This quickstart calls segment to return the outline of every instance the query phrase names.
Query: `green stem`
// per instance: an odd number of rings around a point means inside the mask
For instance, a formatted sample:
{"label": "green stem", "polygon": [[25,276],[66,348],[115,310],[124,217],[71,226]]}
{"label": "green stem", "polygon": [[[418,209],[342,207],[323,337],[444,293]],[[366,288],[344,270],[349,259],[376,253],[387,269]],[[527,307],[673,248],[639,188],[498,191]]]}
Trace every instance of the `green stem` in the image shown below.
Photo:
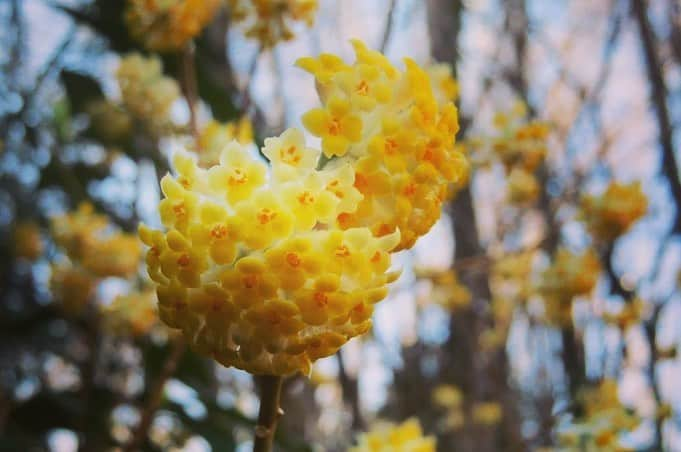
{"label": "green stem", "polygon": [[271,452],[278,421],[283,414],[283,410],[280,407],[280,399],[283,381],[283,377],[266,375],[259,377],[260,395],[260,407],[258,421],[255,430],[253,452]]}

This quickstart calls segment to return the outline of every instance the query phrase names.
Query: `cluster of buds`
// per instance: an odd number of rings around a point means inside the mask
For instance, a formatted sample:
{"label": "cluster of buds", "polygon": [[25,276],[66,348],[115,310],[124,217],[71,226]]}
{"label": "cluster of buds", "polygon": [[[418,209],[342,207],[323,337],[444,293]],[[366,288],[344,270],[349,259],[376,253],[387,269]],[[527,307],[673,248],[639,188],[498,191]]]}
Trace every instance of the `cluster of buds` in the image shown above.
{"label": "cluster of buds", "polygon": [[428,436],[424,436],[418,420],[414,419],[410,419],[398,425],[386,423],[377,425],[376,427],[367,433],[359,435],[357,445],[350,448],[347,452],[435,452],[436,448],[436,441],[434,437]]}
{"label": "cluster of buds", "polygon": [[310,27],[314,21],[314,14],[319,6],[317,0],[227,0],[231,18],[245,28],[245,36],[259,41],[262,47],[269,48],[281,41],[289,41],[295,37],[291,27],[294,22],[303,22]]}
{"label": "cluster of buds", "polygon": [[545,159],[547,154],[547,141],[549,130],[547,123],[526,120],[527,110],[524,104],[519,103],[509,111],[497,113],[494,118],[494,126],[497,132],[492,136],[471,140],[469,144],[474,151],[476,164],[483,166],[488,166],[495,162],[500,162],[503,166],[507,179],[508,201],[516,205],[524,205],[535,201],[540,191],[540,185],[535,174],[537,169]]}
{"label": "cluster of buds", "polygon": [[335,55],[322,54],[317,58],[302,58],[296,64],[314,75],[323,105],[307,112],[302,118],[303,123],[310,132],[321,139],[323,153],[337,165],[350,164],[355,170],[355,185],[363,196],[356,211],[342,215],[339,219],[342,228],[366,226],[377,236],[389,234],[399,229],[402,238],[396,250],[410,248],[418,237],[426,233],[440,216],[441,205],[447,197],[451,185],[467,177],[468,166],[464,155],[454,144],[454,138],[459,126],[457,110],[451,101],[440,106],[434,93],[433,82],[427,73],[411,60],[405,59],[406,71],[398,71],[383,54],[367,49],[360,41],[352,41],[357,59],[353,65],[348,65]]}
{"label": "cluster of buds", "polygon": [[82,203],[76,211],[53,218],[50,226],[51,234],[55,243],[67,256],[63,261],[54,264],[50,283],[55,297],[69,313],[75,314],[81,311],[91,298],[100,279],[110,277],[128,278],[136,274],[141,256],[141,248],[138,238],[134,235],[113,230],[106,216],[95,213],[92,204]]}
{"label": "cluster of buds", "polygon": [[594,288],[598,280],[602,268],[596,251],[590,248],[579,254],[573,253],[564,248],[559,248],[555,254],[552,265],[544,271],[537,289],[544,299],[546,310],[546,316],[549,321],[562,325],[567,324],[571,321],[572,309],[572,302],[575,297],[589,294]]}
{"label": "cluster of buds", "polygon": [[178,98],[180,94],[179,86],[174,79],[163,75],[161,60],[157,57],[147,57],[134,53],[122,58],[116,74],[121,94],[123,107],[136,121],[141,121],[152,134],[158,134],[170,129],[170,111],[173,104]]}
{"label": "cluster of buds", "polygon": [[603,193],[599,196],[583,196],[581,205],[582,216],[593,236],[600,240],[608,242],[613,241],[628,231],[635,222],[646,214],[648,204],[647,197],[643,192],[640,181],[627,184],[621,184],[617,182],[611,182]]}
{"label": "cluster of buds", "polygon": [[204,27],[211,22],[216,12],[221,6],[220,0],[128,0],[125,18],[131,35],[136,39],[144,44],[149,50],[160,51],[174,51],[180,49],[189,41],[201,33]]}
{"label": "cluster of buds", "polygon": [[[326,106],[304,115],[304,123],[318,135],[324,135],[321,150],[307,146],[302,132],[291,128],[278,137],[266,139],[262,152],[270,162],[269,167],[248,149],[234,140],[222,152],[217,165],[202,169],[193,154],[177,153],[172,160],[176,176],[166,175],[160,184],[165,197],[159,206],[164,231],[140,226],[140,238],[150,247],[146,259],[150,277],[156,282],[160,317],[169,327],[180,328],[193,347],[227,366],[234,366],[254,374],[287,375],[300,371],[307,373],[313,361],[334,354],[344,343],[370,329],[373,306],[387,295],[387,285],[398,276],[389,270],[391,252],[410,246],[438,218],[448,183],[458,180],[465,168],[463,156],[453,153],[457,111],[451,103],[439,109],[428,75],[410,60],[404,74],[390,64],[383,56],[355,42],[358,60],[352,67],[333,55],[323,55],[318,59],[303,59],[299,64],[309,69],[327,67],[322,61],[336,62],[327,78],[314,69]],[[357,140],[343,143],[348,133]]]}

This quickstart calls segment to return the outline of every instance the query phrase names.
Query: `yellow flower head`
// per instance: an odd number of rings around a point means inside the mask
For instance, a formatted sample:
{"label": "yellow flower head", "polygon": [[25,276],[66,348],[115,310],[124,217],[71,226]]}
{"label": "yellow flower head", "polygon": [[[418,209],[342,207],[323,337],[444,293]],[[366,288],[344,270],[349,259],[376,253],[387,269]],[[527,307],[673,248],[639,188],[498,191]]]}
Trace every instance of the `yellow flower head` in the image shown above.
{"label": "yellow flower head", "polygon": [[492,425],[496,424],[501,420],[503,413],[501,405],[496,402],[478,402],[472,408],[472,418],[475,423],[486,425]]}
{"label": "yellow flower head", "polygon": [[141,121],[149,128],[152,133],[158,133],[168,128],[170,124],[169,116],[172,105],[178,98],[181,90],[173,78],[163,76],[161,62],[157,57],[145,57],[139,54],[133,53],[122,58],[116,73],[116,77],[120,88],[123,106],[133,117]]}
{"label": "yellow flower head", "polygon": [[417,269],[416,274],[417,277],[430,280],[432,284],[432,288],[428,296],[428,300],[438,304],[445,309],[452,311],[470,306],[471,298],[473,297],[467,287],[459,281],[456,271],[450,270],[441,271],[431,270],[425,270]]}
{"label": "yellow flower head", "polygon": [[58,305],[67,315],[74,316],[79,315],[83,311],[94,295],[96,286],[96,281],[90,273],[79,267],[74,266],[66,262],[51,265],[50,289],[54,298]]}
{"label": "yellow flower head", "polygon": [[241,24],[246,30],[246,36],[258,40],[263,47],[267,48],[272,47],[281,41],[287,41],[293,39],[294,35],[290,25],[295,22],[303,22],[308,26],[312,26],[314,19],[314,14],[318,7],[317,0],[227,0],[231,16],[234,21]]}
{"label": "yellow flower head", "polygon": [[460,407],[463,400],[463,395],[460,389],[454,385],[444,384],[438,386],[433,390],[432,397],[434,403],[441,407],[448,408]]}
{"label": "yellow flower head", "polygon": [[572,302],[575,297],[589,294],[597,283],[601,270],[600,261],[596,252],[590,248],[580,254],[575,254],[564,248],[560,248],[556,253],[552,265],[544,271],[538,289],[539,293],[543,296],[546,304],[547,316],[551,321],[562,324],[570,321],[571,317]]}
{"label": "yellow flower head", "polygon": [[[343,169],[316,171],[318,154],[313,158],[300,132],[290,130],[267,142],[265,152],[272,160],[272,175],[258,158],[234,141],[224,149],[217,165],[206,169],[200,168],[191,154],[179,153],[174,158],[175,176],[166,175],[160,183],[165,197],[159,207],[165,231],[140,227],[140,237],[150,247],[146,259],[150,276],[157,284],[160,317],[168,326],[181,329],[189,342],[197,349],[227,366],[234,366],[256,374],[286,375],[299,371],[308,372],[311,362],[334,353],[351,338],[368,331],[373,305],[387,295],[386,285],[396,276],[387,272],[390,262],[389,252],[399,243],[399,231],[377,239],[368,228],[337,229],[334,220],[345,208],[339,195],[352,190],[352,177],[339,174]],[[293,173],[296,177],[276,177]]]}
{"label": "yellow flower head", "polygon": [[180,49],[190,40],[199,34],[208,23],[210,23],[221,4],[220,0],[128,0],[125,18],[131,35],[136,39],[142,42],[148,50],[161,51],[172,51]]}
{"label": "yellow flower head", "polygon": [[15,225],[12,239],[14,246],[15,255],[28,260],[33,261],[42,255],[44,248],[39,228],[37,224],[30,222],[22,222]]}
{"label": "yellow flower head", "polygon": [[304,114],[301,121],[311,133],[321,139],[323,153],[336,165],[351,164],[355,171],[354,186],[364,196],[355,212],[349,212],[338,217],[340,228],[367,226],[379,237],[399,229],[402,236],[398,249],[410,248],[417,238],[426,233],[439,217],[442,203],[447,199],[450,186],[466,178],[468,166],[461,149],[455,146],[455,135],[458,130],[457,109],[450,101],[441,105],[434,93],[433,82],[428,74],[410,59],[405,60],[406,69],[401,71],[394,67],[387,58],[378,52],[370,50],[361,41],[353,41],[356,57],[355,63],[349,66],[333,55],[323,54],[316,58],[302,58],[296,64],[314,75],[323,105]]}
{"label": "yellow flower head", "polygon": [[534,174],[520,167],[516,167],[511,170],[507,180],[508,199],[512,204],[521,205],[534,202],[537,198],[540,192],[540,186]]}
{"label": "yellow flower head", "polygon": [[590,230],[596,238],[607,241],[612,241],[626,232],[635,222],[646,214],[648,202],[646,196],[643,192],[640,181],[627,184],[621,184],[613,181],[600,196],[585,196],[582,200],[582,215]]}
{"label": "yellow flower head", "polygon": [[399,425],[385,424],[379,425],[368,433],[361,434],[358,439],[358,444],[348,449],[348,452],[435,452],[436,448],[436,441],[434,437],[428,436],[424,436],[418,420],[414,419],[410,419]]}
{"label": "yellow flower head", "polygon": [[137,272],[139,266],[141,254],[141,245],[138,238],[134,235],[113,230],[106,216],[95,213],[92,205],[88,203],[81,203],[76,211],[59,216],[52,219],[50,229],[56,244],[62,248],[71,261],[77,264],[96,278],[113,277],[128,277]]}
{"label": "yellow flower head", "polygon": [[157,322],[158,317],[156,309],[156,294],[152,289],[139,292],[134,292],[116,297],[110,304],[103,308],[103,318],[105,326],[111,333],[122,335],[143,336],[151,330]]}

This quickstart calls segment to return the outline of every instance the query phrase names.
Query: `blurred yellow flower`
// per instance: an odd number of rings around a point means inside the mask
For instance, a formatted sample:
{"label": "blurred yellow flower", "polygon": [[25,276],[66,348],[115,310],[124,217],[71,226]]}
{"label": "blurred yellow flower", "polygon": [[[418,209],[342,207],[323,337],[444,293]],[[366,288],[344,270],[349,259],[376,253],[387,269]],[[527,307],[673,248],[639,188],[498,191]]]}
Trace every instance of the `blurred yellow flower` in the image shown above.
{"label": "blurred yellow flower", "polygon": [[144,44],[149,50],[160,51],[174,51],[180,49],[190,40],[200,34],[204,27],[210,23],[221,5],[220,0],[128,0],[125,18],[131,35],[136,39]]}
{"label": "blurred yellow flower", "polygon": [[132,53],[123,57],[116,72],[116,76],[120,89],[123,107],[137,120],[142,121],[152,134],[158,134],[165,131],[171,127],[170,118],[170,110],[174,102],[179,98],[180,92],[179,86],[174,79],[163,75],[160,58],[154,57],[146,57],[136,53]]}
{"label": "blurred yellow flower", "polygon": [[38,225],[32,222],[18,222],[13,229],[12,238],[15,255],[18,257],[33,261],[42,255],[44,250],[44,247]]}
{"label": "blurred yellow flower", "polygon": [[314,23],[314,14],[318,7],[317,0],[226,0],[232,20],[242,25],[246,30],[245,35],[250,38],[257,39],[262,47],[267,48],[272,47],[281,41],[288,41],[294,38],[294,34],[291,28],[294,22],[303,22],[309,27]]}
{"label": "blurred yellow flower", "polygon": [[95,294],[96,280],[90,273],[79,267],[74,266],[69,262],[61,262],[51,266],[50,289],[54,299],[65,314],[72,316],[76,316],[82,313]]}
{"label": "blurred yellow flower", "polygon": [[439,406],[446,408],[459,407],[463,400],[463,395],[458,387],[450,384],[443,384],[438,386],[433,390],[432,397],[434,403]]}
{"label": "blurred yellow flower", "polygon": [[158,321],[158,317],[156,309],[156,293],[152,290],[145,290],[140,292],[134,291],[130,293],[117,296],[109,305],[105,306],[102,310],[104,324],[108,331],[114,334],[129,336],[142,336],[148,333]]}
{"label": "blurred yellow flower", "polygon": [[501,420],[503,413],[501,405],[497,402],[478,402],[473,405],[471,415],[474,423],[486,425],[492,425],[496,424]]}
{"label": "blurred yellow flower", "polygon": [[398,425],[387,424],[379,424],[369,432],[359,435],[357,445],[349,448],[347,452],[435,452],[436,448],[436,441],[434,437],[428,436],[424,436],[418,420],[414,419],[410,419]]}
{"label": "blurred yellow flower", "polygon": [[642,192],[641,182],[633,182],[629,184],[622,184],[612,181],[605,191],[599,196],[583,196],[581,205],[582,216],[592,234],[600,240],[611,241],[628,231],[632,224],[645,215],[647,211],[648,202],[646,195]]}

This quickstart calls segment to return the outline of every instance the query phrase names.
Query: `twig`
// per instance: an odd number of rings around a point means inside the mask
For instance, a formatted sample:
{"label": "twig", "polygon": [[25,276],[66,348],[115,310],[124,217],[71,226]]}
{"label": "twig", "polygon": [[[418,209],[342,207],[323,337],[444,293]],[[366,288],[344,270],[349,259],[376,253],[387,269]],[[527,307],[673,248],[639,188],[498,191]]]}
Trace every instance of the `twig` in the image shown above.
{"label": "twig", "polygon": [[246,115],[250,115],[250,110],[253,104],[252,100],[251,91],[251,84],[253,80],[258,66],[258,62],[261,56],[262,48],[258,47],[254,57],[249,68],[245,85],[241,98],[241,107],[242,113]]}
{"label": "twig", "polygon": [[397,0],[389,0],[389,6],[387,16],[386,27],[385,27],[380,48],[381,53],[385,54],[385,52],[391,36],[394,23],[394,18]]}
{"label": "twig", "polygon": [[190,115],[190,129],[193,136],[198,150],[199,143],[198,136],[198,131],[196,113],[196,106],[198,91],[197,86],[195,62],[195,51],[193,42],[190,41],[184,48],[182,52],[181,76],[183,89]]}
{"label": "twig", "polygon": [[122,448],[122,452],[132,452],[139,449],[145,440],[154,415],[161,402],[164,387],[166,382],[174,373],[180,360],[184,353],[186,345],[183,339],[178,337],[173,339],[171,346],[171,350],[165,362],[159,375],[150,391],[138,425],[130,441]]}
{"label": "twig", "polygon": [[339,379],[341,386],[343,399],[350,405],[352,413],[352,426],[353,430],[361,430],[364,425],[359,403],[358,384],[357,380],[350,377],[346,370],[344,360],[340,351],[336,355],[339,367]]}
{"label": "twig", "polygon": [[667,179],[670,186],[670,190],[676,205],[676,215],[673,226],[673,231],[681,234],[681,182],[679,178],[679,168],[674,149],[672,124],[670,118],[670,113],[666,103],[668,91],[662,70],[662,65],[657,52],[657,40],[647,16],[647,9],[646,2],[642,0],[632,0],[632,12],[635,20],[638,24],[649,82],[651,87],[650,96],[656,115],[659,131],[659,139],[662,150],[662,172]]}
{"label": "twig", "polygon": [[280,406],[280,401],[283,379],[283,377],[267,375],[259,377],[260,395],[260,406],[258,420],[255,430],[253,452],[271,452],[278,421],[280,417],[284,414]]}

